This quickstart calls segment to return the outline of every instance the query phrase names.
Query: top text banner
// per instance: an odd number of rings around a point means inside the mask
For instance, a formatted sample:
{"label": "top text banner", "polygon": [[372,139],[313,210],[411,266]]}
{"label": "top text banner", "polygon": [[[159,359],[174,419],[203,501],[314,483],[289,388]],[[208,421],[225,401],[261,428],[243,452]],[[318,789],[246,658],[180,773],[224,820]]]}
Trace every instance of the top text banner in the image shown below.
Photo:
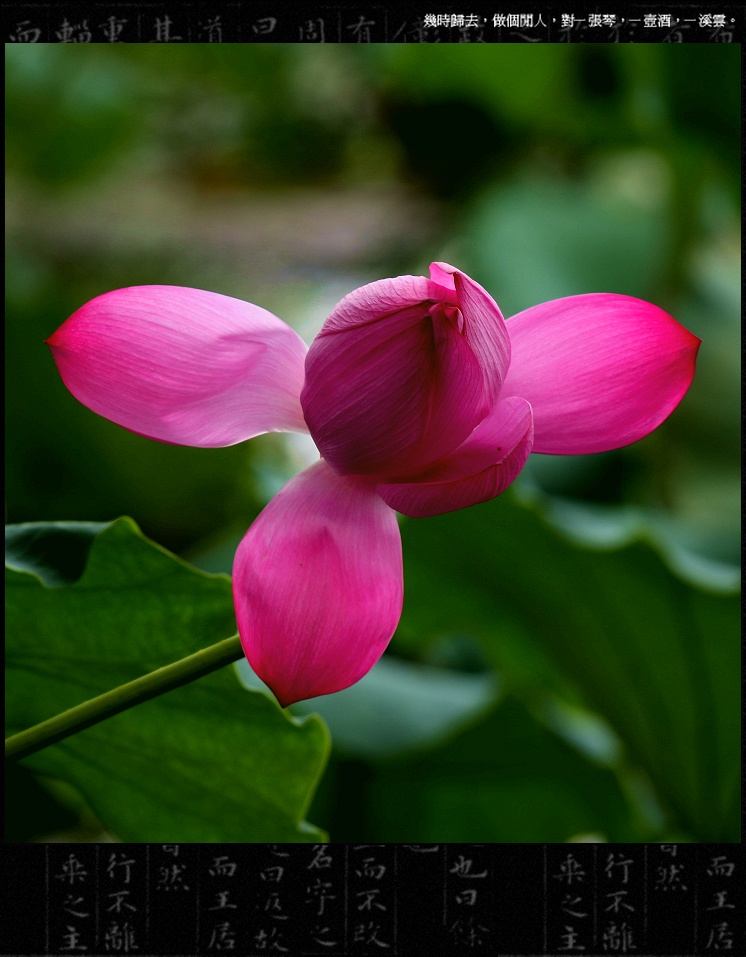
{"label": "top text banner", "polygon": [[628,4],[588,8],[545,4],[528,11],[497,5],[474,4],[454,5],[396,3],[361,5],[314,4],[303,2],[197,4],[129,3],[100,4],[94,8],[65,3],[20,3],[4,5],[3,24],[5,43],[470,43],[662,43],[742,43],[744,14],[742,6],[710,4],[641,5]]}

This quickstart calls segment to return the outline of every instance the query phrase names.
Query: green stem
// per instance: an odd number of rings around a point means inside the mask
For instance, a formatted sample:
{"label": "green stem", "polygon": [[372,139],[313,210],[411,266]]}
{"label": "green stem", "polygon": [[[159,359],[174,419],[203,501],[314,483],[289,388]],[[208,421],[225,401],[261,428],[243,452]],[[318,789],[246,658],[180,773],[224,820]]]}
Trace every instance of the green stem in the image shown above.
{"label": "green stem", "polygon": [[188,683],[243,657],[239,636],[236,635],[109,691],[6,739],[5,744],[5,758],[20,759],[123,711],[168,691]]}

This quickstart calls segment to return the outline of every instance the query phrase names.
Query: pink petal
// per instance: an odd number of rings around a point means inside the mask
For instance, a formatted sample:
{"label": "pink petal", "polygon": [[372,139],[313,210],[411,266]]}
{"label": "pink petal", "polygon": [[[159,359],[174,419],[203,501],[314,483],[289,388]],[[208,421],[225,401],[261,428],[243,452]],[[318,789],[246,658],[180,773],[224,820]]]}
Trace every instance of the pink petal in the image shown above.
{"label": "pink petal", "polygon": [[336,306],[323,325],[320,335],[323,336],[356,328],[371,322],[377,322],[406,308],[425,302],[446,302],[452,305],[457,304],[453,283],[447,289],[424,277],[414,276],[401,276],[376,281],[358,288],[343,298]]}
{"label": "pink petal", "polygon": [[445,263],[431,264],[431,280],[410,275],[371,283],[346,296],[333,311],[309,351],[306,366],[306,381],[301,399],[308,427],[324,458],[340,473],[406,479],[458,447],[495,405],[510,361],[510,342],[500,310],[484,289],[464,274]]}
{"label": "pink petal", "polygon": [[450,281],[448,288],[454,287],[458,304],[464,319],[464,336],[477,358],[485,378],[485,396],[491,409],[500,393],[510,363],[511,351],[510,339],[504,318],[496,302],[481,286],[464,273],[445,263],[432,263],[430,269],[433,282],[444,283]]}
{"label": "pink petal", "polygon": [[234,563],[233,586],[239,630],[247,658],[258,675],[270,686],[282,705],[340,690],[359,680],[375,664],[387,646],[401,615],[403,592],[401,542],[395,515],[364,479],[338,476],[323,460],[293,478],[258,516],[239,546]]}
{"label": "pink petal", "polygon": [[[365,287],[348,296],[333,312],[310,348],[306,362],[306,380],[301,398],[307,425],[322,455],[339,473],[396,477],[411,475],[459,446],[491,408],[485,392],[485,378],[477,357],[459,328],[464,319],[456,306],[427,298],[412,303],[413,291],[422,296],[441,289],[427,280],[402,277]],[[359,305],[360,323],[353,323],[356,301]],[[395,292],[400,286],[401,294],[397,309]],[[373,299],[380,304],[376,319]],[[380,296],[370,287],[382,287]]]}
{"label": "pink petal", "polygon": [[533,424],[531,407],[525,400],[518,397],[510,397],[500,402],[491,415],[480,424],[462,446],[414,480],[407,483],[379,485],[378,492],[390,507],[411,517],[425,517],[456,510],[487,501],[502,493],[514,480],[522,469],[531,451],[533,442]]}
{"label": "pink petal", "polygon": [[454,274],[457,270],[448,264],[443,262],[433,262],[430,266],[429,271],[431,281],[441,286],[455,294],[456,290]]}
{"label": "pink petal", "polygon": [[228,446],[266,431],[307,431],[299,401],[304,376],[305,344],[291,328],[266,310],[238,299],[196,289],[173,286],[142,286],[121,289],[101,295],[80,308],[47,340],[64,383],[76,398],[95,412],[139,434],[165,442],[204,447]]}
{"label": "pink petal", "polygon": [[535,428],[534,453],[577,454],[606,451],[632,443],[655,429],[679,403],[691,383],[700,340],[655,305],[630,297],[612,294],[588,294],[551,301],[532,307],[507,320],[512,347],[511,365],[501,395],[520,395],[529,401],[533,409]]}

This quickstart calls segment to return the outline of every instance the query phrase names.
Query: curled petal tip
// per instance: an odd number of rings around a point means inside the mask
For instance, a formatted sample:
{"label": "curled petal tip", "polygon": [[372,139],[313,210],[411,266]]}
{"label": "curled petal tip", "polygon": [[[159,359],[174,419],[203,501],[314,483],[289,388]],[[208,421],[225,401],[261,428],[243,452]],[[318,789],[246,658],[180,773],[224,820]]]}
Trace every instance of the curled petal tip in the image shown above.
{"label": "curled petal tip", "polygon": [[452,266],[443,262],[433,262],[430,266],[429,271],[431,281],[449,290],[455,292],[455,288],[454,273],[458,271]]}

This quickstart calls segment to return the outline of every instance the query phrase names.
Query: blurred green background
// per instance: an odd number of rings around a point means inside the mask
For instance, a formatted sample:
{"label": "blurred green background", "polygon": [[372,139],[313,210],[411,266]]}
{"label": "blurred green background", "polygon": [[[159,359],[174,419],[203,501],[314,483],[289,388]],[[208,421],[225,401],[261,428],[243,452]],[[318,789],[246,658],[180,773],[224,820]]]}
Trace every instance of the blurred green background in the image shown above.
{"label": "blurred green background", "polygon": [[[403,522],[407,597],[402,624],[384,661],[356,689],[298,707],[298,713],[320,712],[330,725],[335,749],[308,818],[339,841],[738,840],[738,682],[727,678],[738,657],[734,566],[739,556],[740,474],[740,50],[726,45],[309,45],[6,46],[6,136],[7,466],[6,521],[107,520],[130,514],[149,537],[209,571],[229,571],[235,544],[266,501],[312,454],[302,439],[272,435],[228,449],[200,450],[156,444],[120,429],[83,408],[65,391],[43,341],[83,302],[115,287],[153,283],[194,286],[257,302],[294,326],[309,343],[336,301],[362,283],[406,273],[425,274],[430,260],[451,261],[489,289],[507,316],[548,299],[598,290],[638,296],[666,309],[703,340],[694,384],[677,411],[657,432],[626,450],[584,457],[533,456],[514,490],[489,505],[439,519]],[[17,768],[9,794],[8,839],[101,839],[100,825],[75,802]]]}

